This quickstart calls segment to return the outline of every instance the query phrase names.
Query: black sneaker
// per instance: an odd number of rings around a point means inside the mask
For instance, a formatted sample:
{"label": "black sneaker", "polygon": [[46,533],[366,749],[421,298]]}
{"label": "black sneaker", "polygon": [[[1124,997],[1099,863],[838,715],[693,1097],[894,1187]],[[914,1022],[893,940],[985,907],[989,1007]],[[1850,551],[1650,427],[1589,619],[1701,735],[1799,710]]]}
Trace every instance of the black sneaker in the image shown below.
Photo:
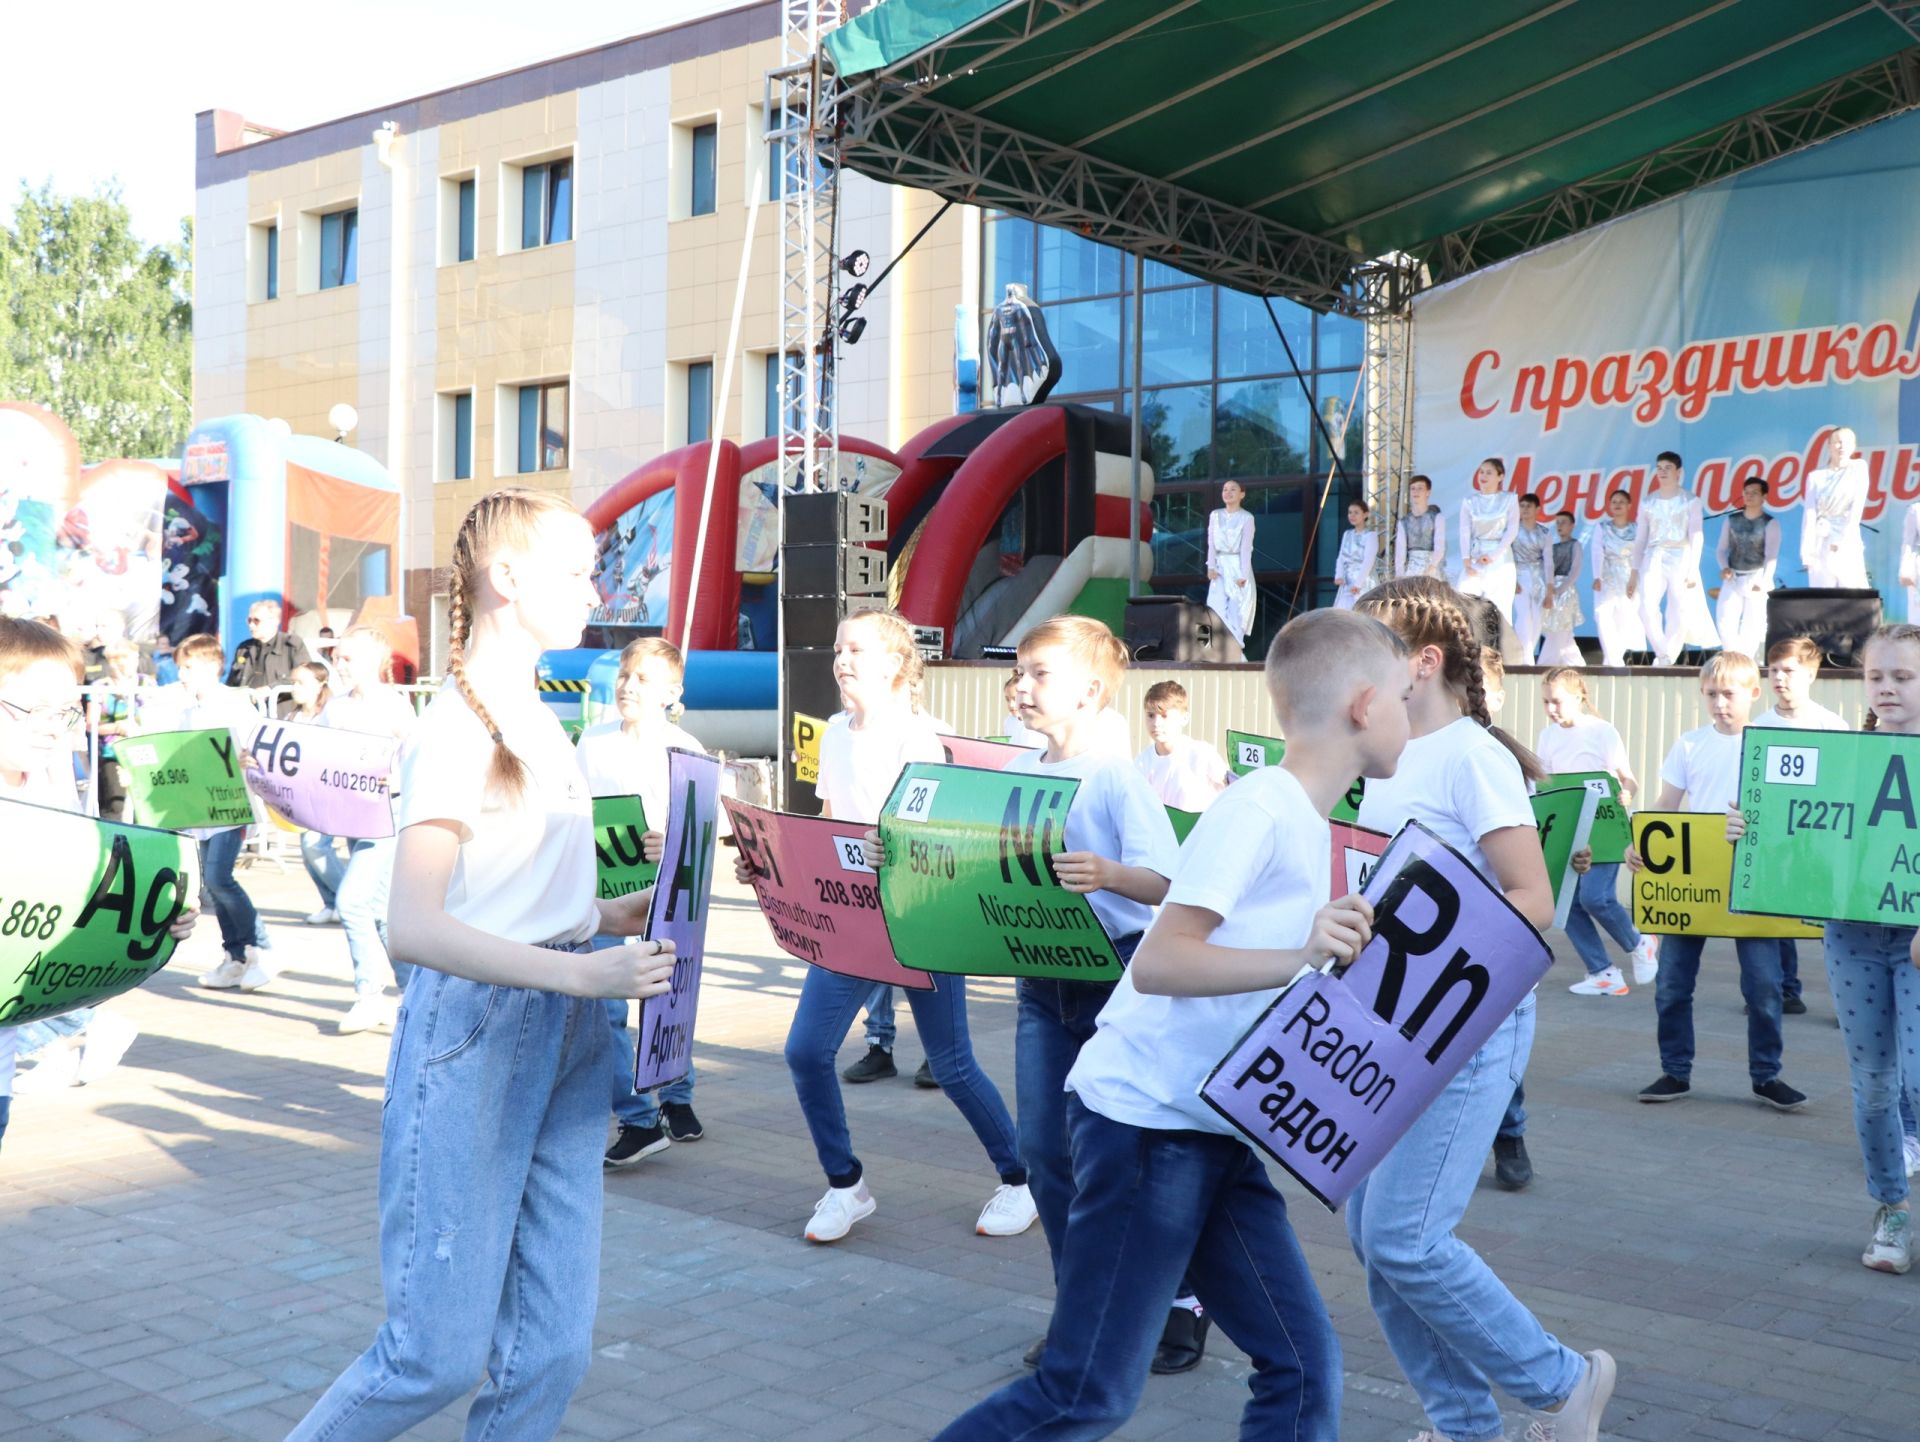
{"label": "black sneaker", "polygon": [[603,1162],[607,1168],[616,1168],[633,1164],[670,1146],[670,1140],[660,1124],[645,1128],[621,1124],[614,1142],[604,1154]]}
{"label": "black sneaker", "polygon": [[1690,1082],[1663,1074],[1655,1082],[1639,1091],[1639,1100],[1646,1103],[1662,1103],[1684,1098],[1690,1094]]}
{"label": "black sneaker", "polygon": [[1756,1098],[1774,1109],[1785,1112],[1797,1111],[1807,1103],[1807,1096],[1776,1078],[1766,1082],[1753,1085],[1752,1090]]}
{"label": "black sneaker", "polygon": [[674,1142],[691,1142],[700,1140],[704,1135],[704,1130],[690,1103],[667,1102],[663,1104],[662,1111],[667,1136]]}
{"label": "black sneaker", "polygon": [[930,1062],[923,1060],[913,1077],[913,1083],[916,1088],[936,1090],[940,1089],[940,1083],[934,1078],[930,1068]]}
{"label": "black sneaker", "polygon": [[1803,999],[1798,996],[1784,996],[1782,1004],[1782,1012],[1787,1015],[1802,1015],[1807,1013],[1808,1009]]}
{"label": "black sneaker", "polygon": [[1523,1138],[1517,1137],[1496,1136],[1493,1147],[1496,1182],[1505,1190],[1516,1191],[1525,1188],[1533,1178],[1533,1171]]}
{"label": "black sneaker", "polygon": [[1190,1371],[1197,1366],[1204,1356],[1206,1338],[1211,1324],[1209,1316],[1185,1306],[1174,1306],[1171,1311],[1149,1370],[1153,1375],[1174,1375]]}
{"label": "black sneaker", "polygon": [[1047,1339],[1044,1335],[1030,1345],[1023,1354],[1023,1364],[1030,1369],[1036,1369],[1039,1365],[1046,1346]]}
{"label": "black sneaker", "polygon": [[842,1071],[841,1076],[847,1082],[857,1084],[895,1077],[898,1073],[890,1052],[877,1046],[870,1045],[865,1056]]}

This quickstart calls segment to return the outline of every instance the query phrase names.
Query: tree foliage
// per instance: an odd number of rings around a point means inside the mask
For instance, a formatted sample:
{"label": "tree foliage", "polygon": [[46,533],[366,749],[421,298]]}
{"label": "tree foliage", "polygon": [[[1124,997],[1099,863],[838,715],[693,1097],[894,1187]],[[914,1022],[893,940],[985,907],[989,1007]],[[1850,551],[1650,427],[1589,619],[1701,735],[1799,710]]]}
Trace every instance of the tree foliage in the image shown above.
{"label": "tree foliage", "polygon": [[33,400],[56,412],[76,434],[84,459],[173,455],[191,425],[191,218],[185,218],[177,245],[144,247],[133,232],[130,213],[114,186],[88,196],[59,196],[46,183],[37,190],[23,185],[10,224],[0,231],[0,398]]}

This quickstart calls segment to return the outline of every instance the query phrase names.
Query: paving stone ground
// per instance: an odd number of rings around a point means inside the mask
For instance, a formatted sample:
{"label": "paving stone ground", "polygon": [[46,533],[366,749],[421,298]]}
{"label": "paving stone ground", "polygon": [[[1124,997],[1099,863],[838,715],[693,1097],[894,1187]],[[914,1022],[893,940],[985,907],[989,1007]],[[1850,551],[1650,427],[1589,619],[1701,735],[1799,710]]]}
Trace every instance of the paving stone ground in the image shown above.
{"label": "paving stone ground", "polygon": [[[375,1236],[378,1125],[386,1036],[331,1034],[352,999],[343,937],[297,924],[315,900],[302,875],[255,868],[241,874],[268,914],[283,979],[256,995],[202,991],[189,984],[218,949],[210,923],[161,979],[117,1005],[144,1030],[122,1067],[105,1081],[49,1099],[19,1099],[0,1159],[0,1439],[174,1442],[280,1439],[381,1319]],[[1519,1195],[1483,1183],[1462,1232],[1554,1331],[1577,1348],[1606,1345],[1622,1364],[1608,1438],[1911,1442],[1920,1437],[1920,1279],[1872,1274],[1857,1262],[1871,1215],[1852,1129],[1843,1058],[1816,946],[1803,948],[1810,1015],[1787,1019],[1786,1076],[1814,1098],[1803,1114],[1778,1116],[1748,1099],[1742,1015],[1729,943],[1710,946],[1697,1015],[1701,1052],[1692,1100],[1654,1109],[1632,1098],[1656,1073],[1650,986],[1620,1000],[1572,998],[1573,951],[1556,936],[1562,961],[1541,992],[1541,1021],[1528,1082],[1535,1184]],[[838,1246],[809,1247],[799,1233],[822,1184],[785,1071],[781,1047],[802,972],[773,948],[756,909],[728,879],[717,901],[697,1047],[704,1139],[609,1177],[595,1357],[562,1436],[672,1442],[923,1438],[1007,1378],[1048,1317],[1050,1281],[1039,1231],[1007,1241],[975,1237],[971,1224],[995,1179],[956,1110],[906,1079],[921,1057],[903,1006],[900,1080],[846,1089],[852,1125],[880,1210]],[[1401,1442],[1425,1424],[1378,1334],[1339,1220],[1282,1181],[1346,1350],[1344,1438]],[[1218,1337],[1196,1373],[1151,1381],[1127,1439],[1233,1437],[1244,1392],[1244,1359]],[[1012,988],[988,981],[974,985],[971,1024],[981,1063],[1012,1094]],[[457,1411],[417,1430],[420,1438],[457,1438]]]}

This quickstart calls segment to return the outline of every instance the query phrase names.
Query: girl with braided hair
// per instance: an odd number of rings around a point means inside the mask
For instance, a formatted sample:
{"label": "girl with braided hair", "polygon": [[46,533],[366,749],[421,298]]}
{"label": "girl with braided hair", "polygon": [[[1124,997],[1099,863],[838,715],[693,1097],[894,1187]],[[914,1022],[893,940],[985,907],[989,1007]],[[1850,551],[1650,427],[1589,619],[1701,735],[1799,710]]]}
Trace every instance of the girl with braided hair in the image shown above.
{"label": "girl with braided hair", "polygon": [[[1615,1362],[1604,1350],[1580,1355],[1553,1338],[1471,1247],[1454,1235],[1527,1062],[1535,1030],[1535,1004],[1531,995],[1504,1020],[1350,1199],[1346,1212],[1349,1238],[1366,1271],[1369,1297],[1389,1346],[1421,1400],[1432,1427],[1415,1442],[1484,1442],[1506,1435],[1491,1383],[1540,1413],[1526,1437],[1544,1442],[1593,1442],[1614,1384]],[[1411,819],[1430,827],[1500,889],[1516,910],[1538,929],[1550,927],[1555,906],[1526,789],[1540,765],[1518,742],[1491,724],[1476,641],[1457,593],[1436,578],[1414,577],[1389,582],[1362,596],[1356,609],[1389,625],[1412,651],[1411,737],[1392,777],[1368,780],[1358,824],[1391,834]]]}
{"label": "girl with braided hair", "polygon": [[675,961],[670,942],[588,949],[595,932],[631,937],[643,931],[651,892],[597,901],[590,791],[564,730],[531,685],[541,651],[576,645],[592,605],[593,534],[564,499],[517,488],[488,494],[468,512],[454,541],[449,681],[425,711],[402,762],[388,940],[394,962],[412,965],[388,1060],[379,1190],[381,1267],[388,1315],[368,1350],[348,1366],[289,1437],[296,1442],[368,1442],[400,1436],[483,1382],[467,1416],[466,1436],[551,1439],[589,1362],[599,1271],[610,1037],[601,1000],[663,995]]}

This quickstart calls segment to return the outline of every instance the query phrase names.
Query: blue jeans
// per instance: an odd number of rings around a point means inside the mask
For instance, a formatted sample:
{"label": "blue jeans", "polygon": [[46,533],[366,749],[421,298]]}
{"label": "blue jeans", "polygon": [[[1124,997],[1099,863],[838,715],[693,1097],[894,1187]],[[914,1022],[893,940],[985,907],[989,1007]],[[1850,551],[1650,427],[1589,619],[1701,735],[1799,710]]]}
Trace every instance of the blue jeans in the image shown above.
{"label": "blue jeans", "polygon": [[[1666,936],[1661,939],[1656,996],[1658,1045],[1663,1073],[1682,1081],[1689,1080],[1695,1051],[1692,1005],[1705,937]],[[1778,941],[1739,939],[1734,942],[1740,971],[1740,988],[1748,1008],[1748,1052],[1750,1077],[1756,1086],[1777,1078],[1782,1068],[1782,1006]]]}
{"label": "blue jeans", "polygon": [[866,1008],[865,1040],[870,1047],[877,1047],[891,1054],[897,1037],[894,988],[887,984],[879,984],[874,987]]}
{"label": "blue jeans", "polygon": [[24,1024],[17,1029],[16,1056],[23,1060],[33,1057],[57,1040],[80,1035],[93,1018],[96,1008],[90,1006]]}
{"label": "blue jeans", "polygon": [[1343,1380],[1340,1347],[1312,1274],[1288,1220],[1286,1205],[1256,1153],[1236,1137],[1197,1131],[1156,1131],[1127,1126],[1094,1113],[1073,1096],[1066,1103],[1076,1186],[1059,1261],[1055,1316],[1071,1321],[1053,1329],[1037,1369],[983,1400],[940,1433],[937,1442],[980,1442],[996,1438],[1057,1442],[1104,1437],[1122,1426],[1137,1405],[1184,1268],[1211,1319],[1252,1359],[1251,1394],[1241,1421],[1241,1439],[1336,1442]]}
{"label": "blue jeans", "polygon": [[311,831],[301,831],[299,841],[303,863],[321,898],[322,906],[327,909],[336,909],[338,889],[346,868],[336,848],[336,838]]}
{"label": "blue jeans", "polygon": [[361,996],[377,995],[385,989],[389,975],[403,991],[412,968],[391,960],[385,942],[386,920],[397,837],[352,840],[349,856],[337,888],[336,901],[351,958],[356,993]]}
{"label": "blue jeans", "polygon": [[1780,941],[1782,994],[1784,998],[1799,998],[1802,994],[1802,983],[1799,974],[1797,944],[1795,940],[1787,938]]}
{"label": "blue jeans", "polygon": [[1346,1211],[1348,1237],[1365,1268],[1369,1298],[1389,1347],[1419,1397],[1432,1426],[1456,1442],[1481,1442],[1505,1435],[1490,1383],[1531,1408],[1554,1407],[1570,1394],[1584,1371],[1585,1360],[1550,1335],[1471,1247],[1453,1235],[1477,1186],[1487,1153],[1529,1057],[1536,1024],[1535,999],[1529,995],[1455,1076],[1349,1200]]}
{"label": "blue jeans", "polygon": [[690,1062],[686,1075],[661,1087],[638,1093],[633,1090],[635,1040],[628,1026],[629,1002],[619,999],[607,999],[604,1004],[612,1035],[611,1078],[611,1105],[613,1114],[620,1125],[648,1129],[659,1124],[661,1103],[690,1104],[693,1096],[694,1070]]}
{"label": "blue jeans", "polygon": [[1920,1108],[1920,973],[1908,961],[1913,929],[1831,922],[1824,927],[1824,954],[1833,998],[1847,1048],[1855,1125],[1863,1157],[1869,1194],[1876,1202],[1895,1205],[1909,1197],[1898,1098],[1904,1090]]}
{"label": "blue jeans", "polygon": [[1524,1138],[1526,1120],[1524,1082],[1516,1081],[1508,1104],[1497,1131],[1498,1136],[1504,1138]]}
{"label": "blue jeans", "polygon": [[245,839],[245,827],[235,827],[218,832],[197,843],[202,873],[202,885],[212,904],[226,957],[245,962],[247,948],[257,944],[260,921],[255,905],[234,877],[234,866]]}
{"label": "blue jeans", "polygon": [[1641,936],[1632,923],[1630,911],[1617,897],[1617,880],[1620,864],[1596,864],[1577,879],[1576,892],[1565,930],[1589,975],[1597,974],[1612,964],[1600,933],[1603,928],[1622,949],[1630,953],[1640,944]]}
{"label": "blue jeans", "polygon": [[10,1111],[12,1099],[11,1095],[0,1096],[0,1141],[3,1141],[5,1132],[10,1118]]}
{"label": "blue jeans", "polygon": [[372,1442],[396,1437],[483,1384],[467,1415],[466,1439],[551,1439],[590,1360],[601,1258],[608,1030],[601,1002],[548,992],[488,986],[422,967],[403,1000],[388,1063],[379,1184],[381,1269],[388,1315],[370,1347],[343,1372],[289,1436],[289,1442]]}
{"label": "blue jeans", "polygon": [[[834,1058],[875,983],[809,967],[786,1042],[785,1057],[821,1165],[833,1187],[853,1186],[861,1179],[862,1167],[853,1150]],[[965,979],[957,975],[935,975],[933,990],[908,989],[907,996],[933,1077],[971,1125],[1004,1182],[1021,1185],[1026,1179],[1011,1118],[997,1089],[974,1060],[967,1026]]]}

